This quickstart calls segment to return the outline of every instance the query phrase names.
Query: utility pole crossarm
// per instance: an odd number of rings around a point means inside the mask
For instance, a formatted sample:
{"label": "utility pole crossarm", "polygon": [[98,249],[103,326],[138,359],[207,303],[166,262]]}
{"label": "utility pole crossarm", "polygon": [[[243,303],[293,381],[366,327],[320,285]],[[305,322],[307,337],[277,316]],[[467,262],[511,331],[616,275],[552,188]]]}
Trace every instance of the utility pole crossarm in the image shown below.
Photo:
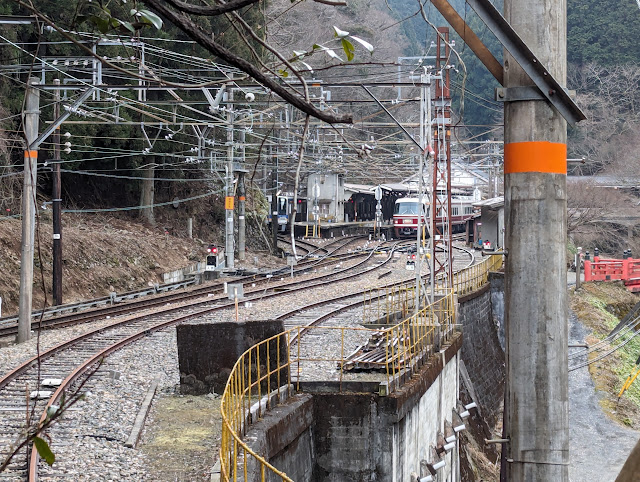
{"label": "utility pole crossarm", "polygon": [[522,39],[489,0],[467,0],[467,2],[521,67],[539,89],[546,100],[552,104],[571,126],[587,118],[570,96],[565,87],[561,85],[530,49]]}
{"label": "utility pole crossarm", "polygon": [[431,2],[438,10],[448,23],[454,28],[456,32],[475,54],[499,83],[503,86],[503,67],[467,24],[451,5],[448,0],[431,0]]}
{"label": "utility pole crossarm", "polygon": [[29,150],[34,150],[38,149],[40,144],[46,140],[71,114],[76,109],[96,90],[96,87],[90,87],[80,95],[76,101],[71,106],[67,107],[66,112],[61,115],[49,125],[42,134],[35,139],[28,147]]}

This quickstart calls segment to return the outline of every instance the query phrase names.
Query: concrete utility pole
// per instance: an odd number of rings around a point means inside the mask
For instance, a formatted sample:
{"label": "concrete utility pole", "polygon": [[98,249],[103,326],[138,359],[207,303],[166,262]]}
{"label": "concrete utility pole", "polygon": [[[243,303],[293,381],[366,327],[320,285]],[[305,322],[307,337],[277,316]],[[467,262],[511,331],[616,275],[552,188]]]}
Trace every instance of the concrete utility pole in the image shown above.
{"label": "concrete utility pole", "polygon": [[276,166],[272,174],[272,181],[273,189],[271,201],[271,220],[272,238],[273,246],[272,255],[278,255],[279,253],[277,244],[278,236],[278,207],[277,196],[278,192],[277,171],[277,162]]}
{"label": "concrete utility pole", "polygon": [[[506,323],[506,364],[507,380],[504,421],[505,434],[509,441],[503,448],[505,470],[503,476],[509,481],[568,481],[569,444],[568,431],[568,353],[566,261],[566,122],[559,112],[543,100],[513,100],[505,104],[505,131],[504,160],[506,221],[505,313]],[[505,0],[505,18],[552,76],[562,85],[566,84],[566,0]],[[534,82],[505,50],[504,70],[505,88],[531,86]]]}
{"label": "concrete utility pole", "polygon": [[238,249],[238,254],[239,260],[245,260],[246,238],[246,221],[245,217],[246,211],[246,197],[245,174],[244,172],[238,172],[238,198],[239,202],[238,225],[239,234]]}
{"label": "concrete utility pole", "polygon": [[[63,303],[62,276],[62,237],[61,214],[61,176],[60,155],[60,126],[58,126],[52,135],[53,151],[53,157],[55,161],[53,165],[53,186],[52,193],[53,223],[53,281],[52,279],[54,305],[60,305]],[[53,120],[56,121],[60,115],[60,90],[55,90],[54,95],[54,111]],[[54,78],[54,84],[59,85],[61,80]]]}
{"label": "concrete utility pole", "polygon": [[[238,222],[239,237],[238,244],[238,254],[239,260],[245,260],[246,238],[246,221],[245,217],[246,211],[246,196],[245,173],[242,169],[238,174],[238,199],[239,203]],[[242,163],[241,168],[245,170],[246,150],[245,146],[246,138],[245,130],[240,130],[240,140],[242,156],[241,155]]]}
{"label": "concrete utility pole", "polygon": [[24,129],[27,147],[24,153],[24,184],[22,202],[22,242],[19,301],[19,317],[17,342],[21,343],[26,341],[30,338],[31,316],[33,292],[33,261],[34,253],[37,165],[37,150],[31,150],[31,144],[38,138],[39,110],[39,90],[33,86],[39,83],[37,78],[31,77],[28,81],[25,97],[24,124]]}
{"label": "concrete utility pole", "polygon": [[234,144],[233,119],[233,92],[232,87],[229,83],[226,88],[227,92],[227,158],[225,188],[225,202],[226,234],[225,243],[226,267],[233,270],[235,265],[234,260],[235,255],[234,238],[234,191],[233,187],[234,173],[233,159],[234,153],[233,142]]}

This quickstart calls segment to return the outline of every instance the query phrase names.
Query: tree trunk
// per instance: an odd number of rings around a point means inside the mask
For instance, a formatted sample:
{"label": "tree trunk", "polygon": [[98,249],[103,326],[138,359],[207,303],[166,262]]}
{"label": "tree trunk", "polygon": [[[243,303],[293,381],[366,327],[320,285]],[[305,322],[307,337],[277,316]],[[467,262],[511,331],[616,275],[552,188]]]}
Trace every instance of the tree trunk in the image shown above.
{"label": "tree trunk", "polygon": [[155,163],[149,163],[147,168],[142,171],[144,178],[141,183],[140,210],[140,217],[143,221],[152,225],[155,225],[154,212],[153,214],[154,192]]}

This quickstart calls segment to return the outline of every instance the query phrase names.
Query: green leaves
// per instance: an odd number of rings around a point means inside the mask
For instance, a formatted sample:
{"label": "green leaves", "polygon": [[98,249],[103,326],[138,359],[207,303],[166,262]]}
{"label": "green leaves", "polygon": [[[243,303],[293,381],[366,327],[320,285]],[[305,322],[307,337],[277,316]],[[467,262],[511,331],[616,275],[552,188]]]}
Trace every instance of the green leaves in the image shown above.
{"label": "green leaves", "polygon": [[33,441],[38,453],[43,460],[50,466],[54,463],[55,459],[55,455],[54,455],[46,441],[39,437],[34,437]]}
{"label": "green leaves", "polygon": [[131,23],[126,21],[121,20],[113,19],[114,20],[119,24],[113,27],[115,27],[122,26],[132,33],[135,33],[135,29]]}
{"label": "green leaves", "polygon": [[351,35],[353,36],[350,36],[351,39],[357,42],[372,54],[373,54],[374,49],[373,45],[358,37]]}
{"label": "green leaves", "polygon": [[346,37],[350,34],[348,33],[350,32],[344,31],[335,26],[333,26],[334,32],[334,37],[341,38],[341,39]]}
{"label": "green leaves", "polygon": [[366,49],[370,54],[373,54],[374,49],[373,45],[366,41],[356,36],[350,35],[348,31],[341,30],[341,29],[333,25],[334,33],[334,38],[340,39],[342,48],[346,55],[348,61],[352,61],[355,56],[355,48],[353,44],[349,39],[350,39],[356,42]]}
{"label": "green leaves", "polygon": [[106,34],[110,29],[110,20],[94,15],[91,16],[87,17],[87,21],[94,24],[98,29],[101,33]]}
{"label": "green leaves", "polygon": [[144,9],[140,10],[133,9],[129,12],[133,16],[139,17],[142,23],[147,23],[145,24],[153,25],[156,29],[160,30],[163,24],[162,19],[154,13],[148,10]]}
{"label": "green leaves", "polygon": [[319,50],[325,52],[329,57],[334,58],[342,62],[344,60],[332,49],[331,49],[319,44],[314,44],[312,48],[313,48],[314,51]]}
{"label": "green leaves", "polygon": [[[333,25],[334,34],[334,38],[337,43],[338,39],[348,62],[355,60],[356,52],[356,47],[352,41],[364,48],[372,55],[374,47],[368,42],[356,36],[350,35],[348,31],[341,30],[341,29]],[[298,62],[304,66],[309,72],[313,72],[313,69],[308,63],[300,61],[304,58],[308,57],[318,52],[323,52],[331,58],[338,60],[340,62],[344,62],[344,59],[333,49],[321,44],[313,44],[311,51],[293,51],[294,56],[290,60],[290,62]],[[283,70],[279,70],[278,74],[283,77],[287,77],[289,73]]]}
{"label": "green leaves", "polygon": [[[89,9],[96,13],[89,15],[79,15],[76,20],[79,25],[86,22],[94,25],[100,33],[106,34],[112,31],[117,31],[133,33],[145,26],[151,26],[159,30],[163,27],[163,21],[159,16],[149,10],[143,9],[132,9],[128,12],[136,21],[130,22],[117,17],[107,7],[96,7]],[[121,13],[126,15],[126,11]]]}
{"label": "green leaves", "polygon": [[343,50],[347,56],[347,60],[349,61],[353,60],[353,59],[355,55],[355,48],[353,44],[346,38],[342,38],[341,43]]}

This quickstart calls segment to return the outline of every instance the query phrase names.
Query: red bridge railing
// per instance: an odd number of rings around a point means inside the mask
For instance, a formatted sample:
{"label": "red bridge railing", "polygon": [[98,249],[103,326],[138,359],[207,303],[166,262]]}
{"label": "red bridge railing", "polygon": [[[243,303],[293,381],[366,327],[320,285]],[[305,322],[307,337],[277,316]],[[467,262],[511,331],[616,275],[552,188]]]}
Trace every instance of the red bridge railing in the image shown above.
{"label": "red bridge railing", "polygon": [[640,259],[626,258],[628,259],[605,259],[596,256],[593,261],[584,260],[584,278],[586,282],[591,281],[612,281],[619,280],[623,281],[629,290],[635,292],[640,291]]}

